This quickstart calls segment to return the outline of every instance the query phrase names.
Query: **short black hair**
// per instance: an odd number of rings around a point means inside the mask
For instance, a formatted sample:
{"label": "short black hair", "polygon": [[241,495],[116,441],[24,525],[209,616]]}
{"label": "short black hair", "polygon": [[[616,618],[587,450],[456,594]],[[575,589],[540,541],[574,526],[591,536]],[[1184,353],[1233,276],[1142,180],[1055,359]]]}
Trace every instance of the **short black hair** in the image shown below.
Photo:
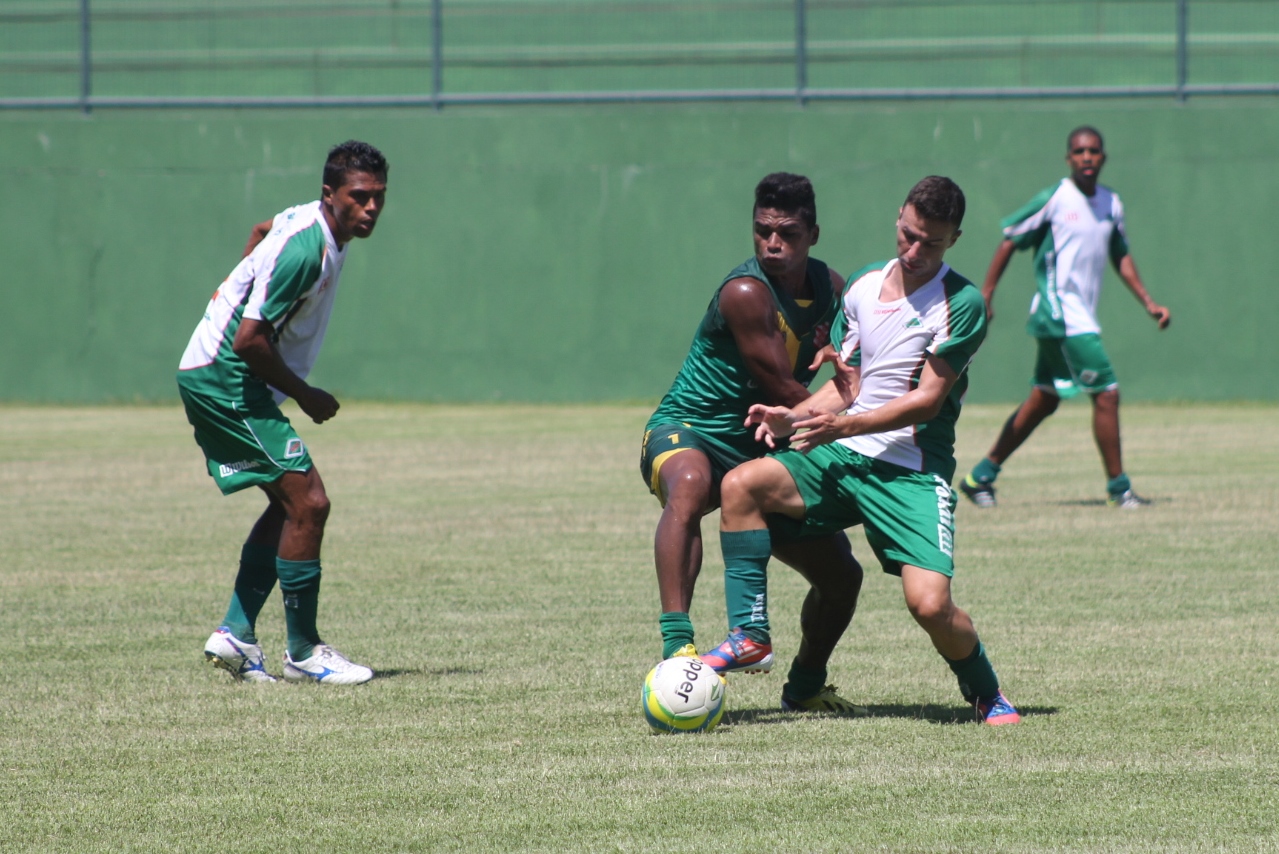
{"label": "short black hair", "polygon": [[378,149],[369,143],[355,140],[348,140],[331,148],[326,159],[323,174],[323,184],[335,190],[342,185],[348,172],[364,172],[385,178],[389,169],[386,159]]}
{"label": "short black hair", "polygon": [[1083,125],[1076,128],[1070,132],[1067,138],[1067,151],[1071,149],[1073,141],[1077,136],[1086,134],[1095,136],[1099,140],[1100,146],[1104,151],[1104,140],[1101,133],[1095,127],[1088,125]]}
{"label": "short black hair", "polygon": [[775,172],[764,177],[755,187],[755,209],[768,208],[798,215],[810,229],[816,226],[817,216],[814,190],[809,179],[801,175],[784,172]]}
{"label": "short black hair", "polygon": [[962,223],[966,207],[964,194],[957,184],[947,177],[939,176],[928,176],[917,183],[908,194],[902,206],[913,205],[916,211],[923,219],[948,223],[958,228]]}

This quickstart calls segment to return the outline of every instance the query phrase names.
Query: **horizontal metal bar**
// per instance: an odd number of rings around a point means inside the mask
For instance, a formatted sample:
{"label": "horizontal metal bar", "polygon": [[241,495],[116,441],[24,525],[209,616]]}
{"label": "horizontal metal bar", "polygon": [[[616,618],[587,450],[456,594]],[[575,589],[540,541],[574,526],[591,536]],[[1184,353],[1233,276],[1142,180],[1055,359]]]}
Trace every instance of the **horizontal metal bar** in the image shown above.
{"label": "horizontal metal bar", "polygon": [[[632,90],[582,92],[524,92],[440,93],[438,103],[446,105],[591,104],[772,101],[794,101],[796,88],[764,89]],[[1058,99],[1175,97],[1179,89],[1174,85],[1151,86],[1087,87],[859,89],[805,88],[801,94],[808,100],[845,101]],[[367,96],[268,96],[260,97],[208,96],[204,97],[92,96],[86,100],[91,109],[334,108],[432,107],[438,101],[430,94]],[[1184,87],[1186,94],[1204,96],[1279,95],[1279,83],[1258,84],[1195,84]],[[86,102],[74,97],[48,98],[0,98],[0,109],[82,109]]]}

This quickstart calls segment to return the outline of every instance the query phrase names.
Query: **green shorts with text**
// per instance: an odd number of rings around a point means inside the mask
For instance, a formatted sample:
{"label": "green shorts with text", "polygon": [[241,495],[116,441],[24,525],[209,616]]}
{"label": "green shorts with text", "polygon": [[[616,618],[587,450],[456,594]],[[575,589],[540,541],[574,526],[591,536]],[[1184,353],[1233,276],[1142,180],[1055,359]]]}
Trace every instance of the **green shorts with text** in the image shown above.
{"label": "green shorts with text", "polygon": [[[795,529],[792,535],[805,536],[826,535],[861,523],[871,546],[886,573],[900,576],[902,565],[916,566],[949,576],[953,576],[954,513],[957,497],[946,480],[935,474],[917,472],[864,456],[838,443],[817,446],[807,453],[785,450],[773,456],[789,470],[807,509],[803,521],[787,520]],[[775,530],[785,526],[774,521],[770,526]]]}
{"label": "green shorts with text", "polygon": [[216,399],[178,385],[188,420],[194,428],[195,439],[206,455],[208,472],[224,495],[250,487],[275,482],[287,471],[309,471],[313,464],[305,445],[274,401],[269,398],[253,403]]}
{"label": "green shorts with text", "polygon": [[1081,392],[1093,395],[1118,387],[1117,378],[1098,334],[1088,333],[1062,338],[1037,338],[1038,352],[1032,384],[1065,400]]}

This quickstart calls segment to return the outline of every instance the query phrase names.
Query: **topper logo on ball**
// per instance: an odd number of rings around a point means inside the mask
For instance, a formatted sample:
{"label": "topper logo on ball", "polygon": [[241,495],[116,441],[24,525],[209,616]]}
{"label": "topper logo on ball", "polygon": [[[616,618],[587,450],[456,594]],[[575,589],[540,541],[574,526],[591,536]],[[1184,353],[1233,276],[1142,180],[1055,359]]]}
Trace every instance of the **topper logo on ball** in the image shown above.
{"label": "topper logo on ball", "polygon": [[689,702],[691,693],[694,687],[694,684],[702,674],[706,666],[698,659],[690,658],[683,672],[687,681],[686,681],[679,686],[679,690],[675,692],[684,702]]}

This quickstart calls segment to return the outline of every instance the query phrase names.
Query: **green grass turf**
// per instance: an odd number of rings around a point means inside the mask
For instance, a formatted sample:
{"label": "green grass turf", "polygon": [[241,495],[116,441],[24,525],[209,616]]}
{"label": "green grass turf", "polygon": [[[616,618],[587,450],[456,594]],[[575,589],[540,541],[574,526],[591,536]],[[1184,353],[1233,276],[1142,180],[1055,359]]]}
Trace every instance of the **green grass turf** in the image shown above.
{"label": "green grass turf", "polygon": [[[1157,502],[1139,513],[1102,507],[1103,475],[1088,431],[1087,405],[1065,406],[1005,469],[996,512],[959,506],[956,599],[973,614],[1009,694],[1026,716],[1020,727],[987,728],[969,723],[951,675],[905,612],[896,581],[869,566],[860,611],[832,663],[832,681],[874,711],[871,719],[797,718],[775,711],[786,664],[796,648],[803,583],[782,566],[771,574],[779,673],[732,679],[726,724],[706,736],[650,736],[639,708],[640,681],[660,651],[650,542],[658,511],[635,470],[645,407],[436,407],[349,403],[328,426],[302,426],[333,499],[320,618],[325,638],[381,674],[365,687],[238,685],[203,663],[200,647],[225,608],[239,544],[263,502],[257,494],[218,497],[178,408],[0,408],[0,851],[255,852],[493,850],[1279,851],[1279,597],[1275,582],[1279,409],[1272,406],[1126,406],[1126,456],[1136,489]],[[713,518],[694,616],[703,648],[719,641],[723,626],[722,577]],[[1008,408],[970,407],[961,423],[960,469],[972,465],[994,436]],[[284,626],[275,594],[258,629],[278,674]],[[863,536],[853,531],[854,551],[870,563]]]}

